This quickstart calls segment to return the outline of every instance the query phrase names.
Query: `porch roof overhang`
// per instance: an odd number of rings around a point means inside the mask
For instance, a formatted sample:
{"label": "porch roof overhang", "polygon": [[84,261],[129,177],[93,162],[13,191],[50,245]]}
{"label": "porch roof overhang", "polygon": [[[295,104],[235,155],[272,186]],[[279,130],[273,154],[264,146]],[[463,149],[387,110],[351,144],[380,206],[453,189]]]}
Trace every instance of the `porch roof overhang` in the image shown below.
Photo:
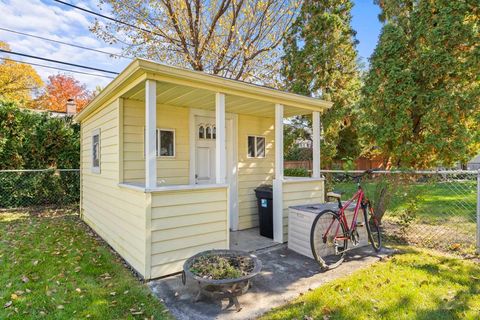
{"label": "porch roof overhang", "polygon": [[285,117],[310,113],[314,111],[322,112],[331,107],[332,103],[319,99],[286,92],[263,86],[225,78],[218,76],[176,67],[169,66],[143,59],[135,59],[98,95],[73,119],[79,123],[100,107],[109,103],[120,97],[141,101],[145,101],[145,87],[144,82],[148,79],[157,81],[157,103],[186,107],[214,110],[215,106],[215,93],[220,92],[225,94],[227,98],[226,103],[227,112],[274,117],[274,104],[281,104],[285,106]]}

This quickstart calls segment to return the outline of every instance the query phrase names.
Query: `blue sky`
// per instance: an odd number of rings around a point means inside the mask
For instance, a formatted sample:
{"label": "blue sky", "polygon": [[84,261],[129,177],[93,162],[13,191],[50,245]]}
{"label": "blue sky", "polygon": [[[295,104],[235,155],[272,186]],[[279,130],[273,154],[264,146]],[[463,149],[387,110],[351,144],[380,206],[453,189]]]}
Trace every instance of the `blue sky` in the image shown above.
{"label": "blue sky", "polygon": [[[104,43],[91,34],[88,28],[92,25],[94,18],[87,13],[57,3],[51,0],[0,0],[0,11],[2,15],[0,22],[0,28],[4,28],[40,36],[65,42],[72,43],[112,53],[120,53],[120,49]],[[114,59],[107,55],[61,45],[0,30],[0,40],[8,42],[13,51],[29,54],[72,63],[81,64],[103,69],[115,71],[120,71],[130,62],[125,59]],[[381,27],[377,17],[380,9],[373,4],[373,0],[354,0],[355,6],[352,13],[353,17],[353,27],[357,32],[357,38],[360,42],[358,48],[360,58],[365,64],[375,47]],[[72,74],[91,89],[99,85],[103,88],[111,79],[76,74]],[[78,1],[74,0],[65,0],[71,3],[97,11],[97,0]],[[44,80],[49,76],[60,71],[39,67],[34,67]],[[48,65],[54,65],[50,63],[11,55],[10,58]]]}
{"label": "blue sky", "polygon": [[360,42],[357,47],[361,61],[368,64],[368,58],[373,52],[377,43],[381,28],[381,24],[378,19],[378,15],[380,12],[379,6],[373,4],[373,0],[354,0],[354,7],[352,11],[352,23],[353,29],[357,31],[357,38]]}

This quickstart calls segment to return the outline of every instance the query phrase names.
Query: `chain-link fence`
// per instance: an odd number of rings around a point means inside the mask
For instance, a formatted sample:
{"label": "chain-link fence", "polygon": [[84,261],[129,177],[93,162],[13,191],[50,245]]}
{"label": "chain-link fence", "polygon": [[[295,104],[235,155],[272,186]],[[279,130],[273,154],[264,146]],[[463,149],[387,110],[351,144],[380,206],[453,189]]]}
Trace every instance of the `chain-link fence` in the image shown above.
{"label": "chain-link fence", "polygon": [[[479,171],[379,171],[363,178],[362,185],[368,197],[372,200],[377,215],[381,215],[383,231],[388,240],[466,253],[475,252],[477,221],[479,217],[477,202],[479,198]],[[78,204],[80,196],[80,171],[75,169],[45,170],[0,170],[0,209],[25,208],[39,208],[47,206],[64,207]],[[363,171],[347,171],[323,170],[322,174],[326,177],[326,191],[336,190],[345,192],[342,198],[346,200],[353,196],[358,187],[350,176],[359,174]]]}
{"label": "chain-link fence", "polygon": [[43,170],[0,170],[0,209],[24,208],[52,206],[68,206],[78,204],[80,196],[80,171],[77,169],[47,169]]}
{"label": "chain-link fence", "polygon": [[[372,201],[377,215],[382,216],[382,226],[385,237],[390,241],[396,241],[444,250],[456,251],[464,254],[475,253],[476,247],[477,205],[479,188],[477,182],[479,173],[475,171],[380,171],[362,178],[362,185],[367,195]],[[357,188],[355,182],[348,176],[357,175],[363,171],[346,171],[324,170],[327,191],[335,190],[345,192],[343,198],[347,199],[354,195]]]}

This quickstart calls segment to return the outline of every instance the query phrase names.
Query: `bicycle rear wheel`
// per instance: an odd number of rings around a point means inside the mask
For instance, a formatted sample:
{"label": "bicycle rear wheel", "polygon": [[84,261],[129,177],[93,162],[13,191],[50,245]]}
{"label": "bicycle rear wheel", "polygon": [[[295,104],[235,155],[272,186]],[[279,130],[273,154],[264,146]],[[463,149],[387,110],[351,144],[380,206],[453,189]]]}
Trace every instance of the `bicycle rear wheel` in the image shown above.
{"label": "bicycle rear wheel", "polygon": [[367,230],[368,236],[371,244],[375,251],[378,252],[381,248],[382,244],[380,224],[376,218],[374,211],[370,204],[368,204],[368,209],[363,210],[364,212],[365,223]]}
{"label": "bicycle rear wheel", "polygon": [[313,256],[323,270],[327,270],[335,268],[343,262],[344,257],[348,244],[348,235],[346,231],[347,229],[339,218],[338,214],[331,210],[327,210],[318,214],[312,225],[310,236],[310,243]]}

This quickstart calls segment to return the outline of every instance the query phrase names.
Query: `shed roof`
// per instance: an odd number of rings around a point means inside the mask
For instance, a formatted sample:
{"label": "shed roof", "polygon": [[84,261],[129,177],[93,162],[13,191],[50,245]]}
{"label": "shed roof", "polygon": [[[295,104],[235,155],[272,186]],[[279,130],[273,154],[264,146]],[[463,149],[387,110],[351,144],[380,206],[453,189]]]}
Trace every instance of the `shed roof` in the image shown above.
{"label": "shed roof", "polygon": [[74,117],[75,121],[80,122],[97,109],[106,103],[121,96],[126,93],[142,86],[144,81],[148,79],[156,80],[167,84],[171,84],[209,91],[213,93],[220,92],[230,95],[257,100],[272,104],[277,103],[296,109],[301,109],[311,111],[318,111],[322,112],[328,108],[331,107],[332,103],[321,99],[308,97],[242,81],[230,79],[215,75],[208,74],[203,72],[174,67],[143,59],[137,58],[130,63],[126,68],[79,113]]}

